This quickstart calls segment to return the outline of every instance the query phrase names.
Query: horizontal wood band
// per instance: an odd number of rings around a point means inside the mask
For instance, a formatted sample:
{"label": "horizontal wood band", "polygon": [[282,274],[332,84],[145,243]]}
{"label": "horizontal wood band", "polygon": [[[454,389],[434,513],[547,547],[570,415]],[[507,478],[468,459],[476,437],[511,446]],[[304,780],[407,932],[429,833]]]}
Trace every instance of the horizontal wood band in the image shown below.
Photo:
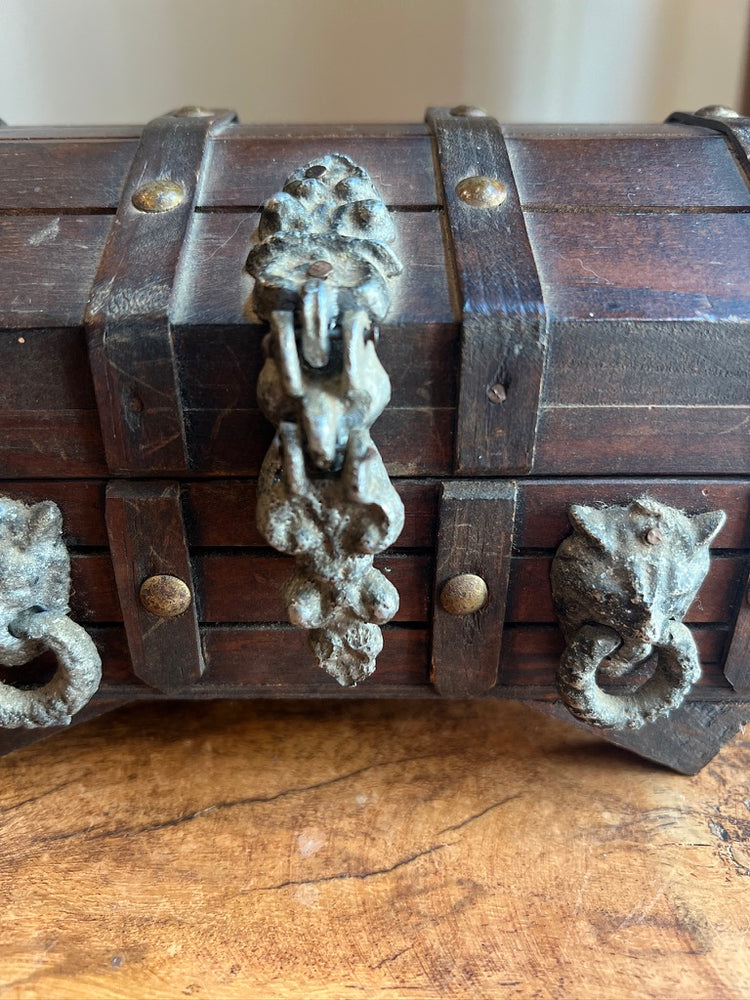
{"label": "horizontal wood band", "polygon": [[715,109],[707,108],[701,113],[692,114],[681,112],[675,112],[667,119],[667,123],[696,126],[721,133],[729,142],[745,175],[746,179],[750,181],[750,119],[732,112],[726,113],[719,113],[719,107]]}
{"label": "horizontal wood band", "polygon": [[[427,121],[434,137],[436,168],[450,239],[451,257],[462,317],[462,326],[455,448],[455,472],[468,475],[529,473],[533,465],[535,437],[546,346],[546,316],[536,264],[502,131],[493,118],[456,115],[441,107],[428,110]],[[505,196],[500,205],[468,200],[459,194],[459,185],[476,177],[499,185]]]}
{"label": "horizontal wood band", "polygon": [[[200,680],[184,690],[170,693],[177,697],[196,698],[210,692],[212,697],[301,696],[317,693],[332,697],[437,696],[429,675],[429,632],[423,628],[392,626],[383,629],[384,644],[375,673],[355,689],[343,688],[318,668],[310,655],[305,632],[288,626],[202,626],[201,637],[208,665]],[[523,699],[529,697],[552,700],[558,697],[555,676],[564,641],[556,628],[537,626],[508,626],[500,660],[499,683],[480,695]],[[102,693],[108,697],[126,689],[149,698],[158,694],[131,670],[126,633],[121,625],[88,627],[103,659]],[[703,667],[702,676],[688,697],[690,701],[739,699],[722,673],[721,652],[727,631],[692,629]]]}
{"label": "horizontal wood band", "polygon": [[[750,483],[745,479],[611,478],[565,478],[520,480],[517,484],[517,502],[514,548],[525,556],[530,549],[550,555],[571,529],[566,510],[572,503],[601,504],[625,504],[644,495],[692,514],[720,508],[727,513],[726,523],[711,545],[714,550],[750,550]],[[181,483],[181,499],[187,539],[191,550],[266,548],[267,544],[255,527],[257,488],[255,480],[247,479],[192,480]],[[66,544],[79,550],[107,547],[108,543],[104,514],[105,480],[26,480],[2,481],[0,492],[32,504],[48,498],[60,505],[63,515]],[[398,550],[433,549],[439,508],[440,481],[432,479],[400,479],[394,484],[405,505],[405,527],[398,541]]]}
{"label": "horizontal wood band", "polygon": [[[112,473],[184,474],[189,467],[180,389],[169,317],[174,281],[187,228],[194,208],[206,140],[210,129],[232,121],[234,114],[222,111],[195,115],[178,112],[158,118],[145,127],[125,184],[120,203],[96,276],[85,315],[90,360],[108,466]],[[173,201],[168,207],[154,206],[153,185],[171,184]]]}

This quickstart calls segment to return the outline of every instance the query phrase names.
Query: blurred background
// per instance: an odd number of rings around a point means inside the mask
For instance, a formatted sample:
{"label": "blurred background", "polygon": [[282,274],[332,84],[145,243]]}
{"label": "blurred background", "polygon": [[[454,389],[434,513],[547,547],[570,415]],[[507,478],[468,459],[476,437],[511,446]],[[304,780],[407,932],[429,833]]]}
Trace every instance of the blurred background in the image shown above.
{"label": "blurred background", "polygon": [[740,103],[748,32],[749,0],[0,0],[0,116],[10,124],[137,123],[185,103],[235,108],[244,122],[420,121],[428,104],[478,103],[502,121],[647,121],[663,119],[669,112],[720,103],[736,107]]}

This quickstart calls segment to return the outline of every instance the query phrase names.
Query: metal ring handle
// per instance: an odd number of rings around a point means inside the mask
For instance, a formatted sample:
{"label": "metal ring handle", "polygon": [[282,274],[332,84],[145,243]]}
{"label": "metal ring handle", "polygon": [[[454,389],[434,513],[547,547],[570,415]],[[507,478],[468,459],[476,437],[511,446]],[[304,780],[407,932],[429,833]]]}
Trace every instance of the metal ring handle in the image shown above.
{"label": "metal ring handle", "polygon": [[701,671],[696,645],[688,628],[680,622],[671,622],[666,628],[661,642],[654,644],[657,660],[654,672],[635,692],[620,695],[607,692],[600,685],[597,674],[603,663],[620,644],[620,637],[612,630],[603,626],[587,625],[581,627],[567,644],[561,659],[558,672],[558,688],[564,702],[571,713],[582,722],[602,728],[637,728],[669,713],[681,705],[689,691],[699,678]]}
{"label": "metal ring handle", "polygon": [[51,650],[58,658],[58,667],[52,679],[41,688],[24,690],[0,682],[0,726],[8,728],[31,728],[68,725],[73,715],[86,705],[98,688],[101,678],[101,660],[93,641],[82,627],[62,613],[27,611],[17,617],[9,627],[9,631],[20,640],[30,640],[32,657],[45,648]]}

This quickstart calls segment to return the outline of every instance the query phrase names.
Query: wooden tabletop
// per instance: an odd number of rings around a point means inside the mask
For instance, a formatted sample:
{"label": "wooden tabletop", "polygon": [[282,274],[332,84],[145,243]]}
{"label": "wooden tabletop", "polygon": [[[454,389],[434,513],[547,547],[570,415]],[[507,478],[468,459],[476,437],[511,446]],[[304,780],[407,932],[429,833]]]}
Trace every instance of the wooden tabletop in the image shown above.
{"label": "wooden tabletop", "polygon": [[331,998],[531,998],[701,1000],[750,997],[750,743],[740,734],[698,777],[680,777],[518,704],[486,702],[156,703],[124,709],[0,760],[2,841],[0,928],[0,997],[5,998]]}

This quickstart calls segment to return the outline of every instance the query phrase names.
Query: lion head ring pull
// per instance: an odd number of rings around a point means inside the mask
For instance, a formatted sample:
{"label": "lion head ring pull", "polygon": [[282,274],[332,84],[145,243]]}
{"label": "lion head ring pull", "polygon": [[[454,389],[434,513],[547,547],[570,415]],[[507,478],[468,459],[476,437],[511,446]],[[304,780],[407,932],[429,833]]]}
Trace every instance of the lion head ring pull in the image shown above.
{"label": "lion head ring pull", "polygon": [[[552,567],[552,593],[567,643],[558,669],[558,689],[569,711],[581,721],[602,728],[638,728],[678,708],[702,673],[693,636],[682,621],[709,568],[709,544],[724,524],[725,514],[720,510],[690,516],[645,497],[624,507],[597,508],[575,505],[568,510],[574,532],[559,545]],[[627,684],[629,674],[640,675],[653,653],[657,658],[651,674],[636,687],[615,694],[617,680]]]}
{"label": "lion head ring pull", "polygon": [[62,520],[60,510],[52,501],[46,501],[29,506],[5,497],[0,497],[0,665],[19,668],[48,649],[57,656],[58,666],[51,680],[40,687],[24,686],[22,671],[18,676],[19,687],[0,682],[0,728],[35,728],[67,725],[73,715],[86,705],[98,688],[101,678],[101,661],[93,642],[84,629],[68,618],[68,599],[70,587],[70,560],[61,536]]}
{"label": "lion head ring pull", "polygon": [[319,665],[345,686],[355,684],[371,674],[383,643],[379,625],[391,619],[399,607],[398,592],[373,565],[373,555],[393,544],[403,528],[404,510],[368,430],[390,400],[390,381],[376,354],[377,325],[389,309],[388,281],[402,270],[390,244],[396,238],[392,220],[366,171],[341,154],[331,154],[298,169],[287,180],[282,191],[264,203],[255,242],[246,265],[255,280],[252,303],[255,313],[271,327],[264,341],[265,362],[257,383],[258,404],[277,430],[259,475],[257,521],[261,534],[277,550],[297,556],[297,569],[283,590],[289,621],[310,631],[310,641]]}

